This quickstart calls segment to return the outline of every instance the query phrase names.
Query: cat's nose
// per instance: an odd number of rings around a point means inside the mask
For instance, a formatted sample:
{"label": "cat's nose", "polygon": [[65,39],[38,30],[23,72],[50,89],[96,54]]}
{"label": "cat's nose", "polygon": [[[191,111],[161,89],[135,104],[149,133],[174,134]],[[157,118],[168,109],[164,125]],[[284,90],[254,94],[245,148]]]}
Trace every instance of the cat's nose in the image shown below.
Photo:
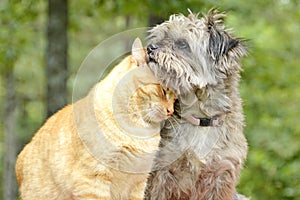
{"label": "cat's nose", "polygon": [[147,53],[149,54],[155,50],[159,48],[160,47],[156,44],[149,44],[147,47]]}
{"label": "cat's nose", "polygon": [[172,109],[167,109],[167,115],[170,116],[174,113],[174,110]]}

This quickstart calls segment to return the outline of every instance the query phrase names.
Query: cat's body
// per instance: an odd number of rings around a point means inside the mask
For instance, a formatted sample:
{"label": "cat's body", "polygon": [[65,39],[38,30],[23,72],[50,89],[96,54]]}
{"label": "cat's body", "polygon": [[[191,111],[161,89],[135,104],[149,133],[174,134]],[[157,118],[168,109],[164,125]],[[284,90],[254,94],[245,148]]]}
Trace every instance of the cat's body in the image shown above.
{"label": "cat's body", "polygon": [[[164,90],[147,70],[137,66],[138,62],[132,55],[127,57],[118,65],[112,71],[106,78],[96,85],[86,97],[73,104],[66,107],[49,118],[35,135],[32,140],[23,150],[18,157],[16,168],[17,179],[20,186],[21,198],[25,200],[44,199],[124,199],[142,199],[147,178],[159,141],[160,122],[169,117],[173,112],[173,105],[175,97],[172,92]],[[147,107],[146,114],[135,114]],[[134,91],[127,88],[136,90],[131,94],[127,93]],[[152,108],[161,106],[158,110]],[[130,74],[124,78],[125,73]],[[145,92],[146,96],[140,97]]]}

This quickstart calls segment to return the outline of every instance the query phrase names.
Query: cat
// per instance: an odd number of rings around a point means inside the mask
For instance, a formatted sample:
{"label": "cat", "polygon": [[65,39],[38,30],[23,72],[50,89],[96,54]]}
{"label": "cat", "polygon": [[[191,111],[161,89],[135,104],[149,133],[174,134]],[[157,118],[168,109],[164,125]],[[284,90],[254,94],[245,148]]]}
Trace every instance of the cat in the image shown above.
{"label": "cat", "polygon": [[119,200],[128,199],[132,200],[142,199],[147,179],[160,139],[159,135],[161,124],[173,114],[173,105],[177,97],[171,90],[162,87],[154,77],[147,65],[145,59],[145,51],[140,40],[136,38],[132,47],[132,54],[123,59],[103,80],[96,84],[86,97],[64,108],[49,118],[46,122],[37,132],[31,141],[19,154],[16,165],[17,180],[20,187],[20,195],[23,200],[46,199],[50,200],[55,199],[61,200],[68,199],[112,199]]}

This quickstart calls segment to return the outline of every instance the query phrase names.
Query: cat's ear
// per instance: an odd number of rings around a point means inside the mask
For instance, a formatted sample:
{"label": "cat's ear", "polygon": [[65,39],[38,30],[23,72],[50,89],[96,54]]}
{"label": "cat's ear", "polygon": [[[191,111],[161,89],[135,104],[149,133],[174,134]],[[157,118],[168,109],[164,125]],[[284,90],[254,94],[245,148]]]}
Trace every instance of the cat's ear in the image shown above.
{"label": "cat's ear", "polygon": [[134,60],[137,64],[137,66],[144,66],[142,65],[146,64],[146,54],[145,49],[144,49],[141,41],[140,38],[137,37],[134,41],[132,47],[132,56],[133,62]]}

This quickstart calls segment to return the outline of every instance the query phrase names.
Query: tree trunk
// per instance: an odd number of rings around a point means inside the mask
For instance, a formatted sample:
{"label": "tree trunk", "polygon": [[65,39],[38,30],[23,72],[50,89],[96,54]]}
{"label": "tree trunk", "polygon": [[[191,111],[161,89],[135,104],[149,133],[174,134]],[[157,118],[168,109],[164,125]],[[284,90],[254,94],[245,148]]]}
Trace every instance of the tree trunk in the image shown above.
{"label": "tree trunk", "polygon": [[151,12],[148,18],[148,25],[149,27],[153,27],[156,26],[156,25],[161,23],[164,22],[164,18],[160,16],[158,16],[152,13]]}
{"label": "tree trunk", "polygon": [[15,118],[15,110],[16,108],[15,95],[14,76],[13,71],[7,72],[6,81],[6,96],[4,102],[4,118],[3,116],[4,122],[4,155],[3,184],[3,200],[13,200],[17,199],[18,193],[17,184],[15,174],[15,164],[17,153],[17,147],[15,123],[16,119]]}
{"label": "tree trunk", "polygon": [[67,25],[68,5],[67,0],[48,0],[48,30],[47,34],[48,38],[47,52],[46,65],[47,89],[47,93],[46,97],[47,105],[46,107],[47,111],[47,116],[49,116],[56,112],[59,109],[66,104],[67,100],[67,67],[68,63],[67,50],[68,46],[67,33]]}

